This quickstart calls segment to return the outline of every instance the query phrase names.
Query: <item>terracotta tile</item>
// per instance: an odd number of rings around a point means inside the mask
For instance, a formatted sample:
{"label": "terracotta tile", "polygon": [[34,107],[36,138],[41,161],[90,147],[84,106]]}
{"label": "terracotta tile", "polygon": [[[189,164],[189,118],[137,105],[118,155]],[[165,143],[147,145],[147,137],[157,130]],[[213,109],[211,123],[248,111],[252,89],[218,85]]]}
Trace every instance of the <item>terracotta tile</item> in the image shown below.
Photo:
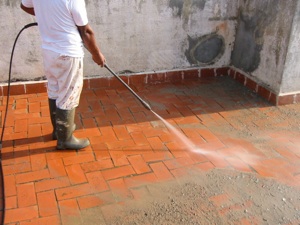
{"label": "terracotta tile", "polygon": [[195,163],[192,159],[188,157],[183,157],[185,158],[180,158],[168,160],[164,161],[164,163],[169,170],[173,170],[179,168],[193,165]]}
{"label": "terracotta tile", "polygon": [[171,152],[165,151],[157,151],[153,152],[149,152],[145,153],[142,155],[146,162],[152,162],[165,160],[173,158],[172,154],[169,153]]}
{"label": "terracotta tile", "polygon": [[[113,77],[109,80],[109,87],[116,88],[125,88],[124,86],[117,78]],[[127,85],[129,84],[129,80],[128,76],[127,76],[122,75],[118,77],[121,78]]]}
{"label": "terracotta tile", "polygon": [[278,100],[277,105],[279,106],[283,105],[292,104],[294,103],[294,95],[288,95],[286,96],[278,96]]}
{"label": "terracotta tile", "polygon": [[118,141],[108,142],[107,145],[110,150],[117,150],[121,149],[125,146],[130,147],[134,147],[135,145],[134,141],[132,140],[124,140],[122,141]]}
{"label": "terracotta tile", "polygon": [[47,92],[47,82],[44,82],[40,83],[36,83],[26,84],[25,86],[26,90],[26,94],[30,94],[41,93]]}
{"label": "terracotta tile", "polygon": [[79,164],[72,164],[74,165],[66,166],[65,168],[70,181],[72,185],[74,185],[82,183],[86,183],[87,181],[86,177],[85,176],[84,172]]}
{"label": "terracotta tile", "polygon": [[136,145],[141,146],[145,145],[149,145],[148,139],[147,139],[143,133],[144,132],[131,132],[130,134],[134,141]]}
{"label": "terracotta tile", "polygon": [[236,169],[240,171],[248,172],[252,172],[251,168],[246,163],[239,159],[231,157],[225,159],[227,160],[225,161],[230,162],[228,163]]}
{"label": "terracotta tile", "polygon": [[38,212],[38,207],[36,206],[30,206],[28,207],[13,209],[6,210],[5,215],[5,224],[7,224],[24,220],[31,220],[39,217]]}
{"label": "terracotta tile", "polygon": [[196,132],[202,136],[206,141],[206,142],[219,141],[219,140],[210,130],[204,129],[197,129]]}
{"label": "terracotta tile", "polygon": [[257,90],[258,95],[262,97],[268,101],[269,100],[271,96],[271,92],[267,89],[261,86],[258,86],[258,92]]}
{"label": "terracotta tile", "polygon": [[156,162],[158,163],[154,163],[150,164],[150,166],[156,176],[159,181],[173,180],[172,179],[174,178],[170,171],[169,170],[165,165],[165,164],[161,162]]}
{"label": "terracotta tile", "polygon": [[18,207],[17,200],[17,196],[13,196],[5,198],[5,208],[8,209],[14,209]]}
{"label": "terracotta tile", "polygon": [[86,176],[90,185],[92,190],[96,192],[104,192],[108,190],[109,189],[107,183],[105,181],[103,174],[103,172],[97,171],[89,173],[87,173]]}
{"label": "terracotta tile", "polygon": [[95,158],[93,154],[91,153],[89,154],[81,155],[80,157],[78,156],[72,156],[63,158],[64,165],[69,165],[81,163],[85,163],[95,161]]}
{"label": "terracotta tile", "polygon": [[200,152],[193,151],[189,151],[188,154],[191,159],[196,163],[202,163],[208,161],[208,160],[205,156],[205,151],[202,155],[200,150]]}
{"label": "terracotta tile", "polygon": [[94,118],[84,118],[86,119],[82,119],[83,127],[86,129],[93,128],[97,127],[96,120],[95,122]]}
{"label": "terracotta tile", "polygon": [[96,78],[94,79],[89,79],[89,88],[93,89],[94,88],[109,87],[110,85],[110,80],[106,78]]}
{"label": "terracotta tile", "polygon": [[113,129],[116,135],[119,140],[124,140],[131,139],[131,137],[127,130],[125,126],[114,126]]}
{"label": "terracotta tile", "polygon": [[243,85],[245,85],[246,78],[245,75],[239,72],[236,72],[235,76],[235,80],[236,80]]}
{"label": "terracotta tile", "polygon": [[296,94],[294,100],[295,105],[296,104],[300,103],[300,94]]}
{"label": "terracotta tile", "polygon": [[78,220],[79,217],[80,219],[80,211],[76,200],[74,199],[69,199],[71,200],[67,200],[59,201],[59,205],[60,213],[62,224],[76,224]]}
{"label": "terracotta tile", "polygon": [[57,225],[61,225],[61,221],[59,216],[57,215],[53,216],[45,217],[42,218],[32,219],[29,221],[23,221],[19,224],[22,225],[33,225],[46,224]]}
{"label": "terracotta tile", "polygon": [[151,137],[147,138],[147,139],[150,145],[154,151],[166,150],[167,149],[163,142],[161,141],[159,137]]}
{"label": "terracotta tile", "polygon": [[43,192],[47,191],[61,188],[66,187],[70,185],[70,182],[68,178],[66,177],[58,177],[56,178],[48,179],[35,182],[35,189],[37,193],[39,192]]}
{"label": "terracotta tile", "polygon": [[107,221],[111,221],[112,218],[115,218],[116,214],[115,216],[115,211],[121,211],[122,209],[122,205],[118,204],[110,204],[108,205],[102,206],[101,209],[101,213],[103,216],[106,222]]}
{"label": "terracotta tile", "polygon": [[198,164],[197,165],[196,163],[195,168],[199,169],[203,171],[208,171],[215,168],[215,166],[210,162],[206,162]]}
{"label": "terracotta tile", "polygon": [[229,68],[227,67],[224,67],[220,68],[216,68],[216,75],[219,76],[228,76],[229,74]]}
{"label": "terracotta tile", "polygon": [[48,191],[46,192],[42,192],[37,194],[37,198],[39,207],[39,215],[42,217],[46,217],[56,215],[60,214],[59,213],[59,211],[54,191]]}
{"label": "terracotta tile", "polygon": [[154,173],[148,173],[146,174],[138,175],[136,176],[128,177],[124,179],[126,185],[130,188],[134,188],[142,186],[149,184],[156,183],[158,181]]}
{"label": "terracotta tile", "polygon": [[104,159],[93,162],[85,163],[81,165],[82,168],[85,173],[97,171],[100,171],[106,169],[113,168],[114,166],[112,161],[109,157],[109,159]]}
{"label": "terracotta tile", "polygon": [[22,208],[25,207],[32,206],[36,205],[37,202],[36,197],[34,185],[33,183],[28,183],[26,184],[22,184],[17,186],[17,193],[18,207]]}
{"label": "terracotta tile", "polygon": [[146,79],[147,75],[131,75],[133,76],[129,76],[129,84],[132,85],[140,84],[144,84],[146,83]]}
{"label": "terracotta tile", "polygon": [[141,200],[145,198],[145,197],[150,195],[149,190],[148,191],[147,187],[136,187],[138,188],[133,188],[129,190],[131,191],[134,198],[134,199],[139,200]]}
{"label": "terracotta tile", "polygon": [[147,83],[150,84],[160,83],[164,83],[166,78],[166,73],[154,73],[152,74],[148,74],[147,79]]}
{"label": "terracotta tile", "polygon": [[62,159],[54,159],[52,160],[48,160],[47,163],[49,172],[52,178],[59,177],[63,177],[67,175],[65,168],[65,166]]}
{"label": "terracotta tile", "polygon": [[201,79],[202,78],[214,77],[215,75],[215,70],[211,68],[207,69],[201,69],[200,71],[201,75]]}
{"label": "terracotta tile", "polygon": [[41,124],[30,124],[28,127],[28,138],[30,138],[42,136],[42,129]]}
{"label": "terracotta tile", "polygon": [[83,90],[88,89],[90,89],[90,86],[89,79],[84,79],[83,82]]}
{"label": "terracotta tile", "polygon": [[109,151],[110,154],[113,162],[116,167],[122,166],[129,165],[129,164],[126,154],[125,155],[124,151],[118,150],[120,151],[114,151],[113,150]]}
{"label": "terracotta tile", "polygon": [[225,168],[229,166],[229,164],[224,158],[219,155],[215,154],[214,155],[210,154],[208,155],[206,155],[206,156],[211,163],[217,168]]}
{"label": "terracotta tile", "polygon": [[191,70],[185,70],[182,72],[184,77],[184,79],[196,79],[200,77],[200,73],[199,69],[193,69]]}
{"label": "terracotta tile", "polygon": [[125,166],[124,166],[116,168],[110,169],[103,171],[103,176],[105,180],[109,180],[119,178],[124,177],[135,174],[135,172],[131,166],[129,165]]}
{"label": "terracotta tile", "polygon": [[108,183],[117,202],[125,201],[127,199],[131,199],[133,198],[132,194],[125,183],[123,178],[119,178],[114,180],[108,181]]}
{"label": "terracotta tile", "polygon": [[170,171],[175,178],[179,178],[179,179],[181,178],[189,175],[189,169],[191,168],[182,167],[180,168],[178,168]]}
{"label": "terracotta tile", "polygon": [[166,72],[166,82],[174,82],[182,80],[183,76],[182,77],[182,72],[180,71],[168,71],[170,72]]}
{"label": "terracotta tile", "polygon": [[3,166],[3,169],[4,175],[9,175],[23,173],[30,172],[31,170],[31,164],[29,163],[22,163],[18,164],[5,166]]}
{"label": "terracotta tile", "polygon": [[82,210],[96,207],[101,206],[108,204],[114,203],[115,202],[114,197],[111,192],[105,192],[96,195],[92,195],[81,197],[77,199],[79,207]]}
{"label": "terracotta tile", "polygon": [[246,87],[250,89],[251,90],[255,91],[256,93],[257,87],[258,86],[256,82],[248,78],[246,78]]}
{"label": "terracotta tile", "polygon": [[32,117],[29,117],[28,119],[28,123],[29,125],[33,125],[37,124],[40,125],[44,123],[48,123],[50,122],[50,118],[48,117],[34,117],[36,118]]}
{"label": "terracotta tile", "polygon": [[133,168],[137,174],[139,174],[146,173],[151,171],[149,167],[142,157],[143,156],[137,155],[133,155],[135,156],[129,156],[128,159]]}
{"label": "terracotta tile", "polygon": [[55,192],[56,196],[58,201],[67,200],[65,199],[70,199],[83,196],[97,193],[97,191],[89,184],[79,184],[81,185],[67,187],[56,189]]}
{"label": "terracotta tile", "polygon": [[90,128],[86,129],[82,130],[84,129],[77,128],[81,130],[77,130],[74,132],[74,136],[76,136],[78,138],[88,138],[91,142],[91,138],[95,138],[92,140],[96,140],[100,138],[98,137],[102,135],[101,134],[98,127],[97,126]]}
{"label": "terracotta tile", "polygon": [[[25,85],[23,84],[19,84],[15,85],[11,85],[10,88],[10,95],[12,96],[17,95],[21,95],[25,94]],[[6,96],[7,96],[8,91],[8,87],[7,86],[3,86],[3,95]]]}
{"label": "terracotta tile", "polygon": [[30,182],[46,179],[50,178],[50,175],[48,170],[46,169],[43,170],[30,172],[28,172],[16,175],[16,183],[18,184]]}
{"label": "terracotta tile", "polygon": [[273,105],[277,105],[278,100],[278,96],[276,94],[272,93],[271,94],[271,95],[269,99],[270,103]]}

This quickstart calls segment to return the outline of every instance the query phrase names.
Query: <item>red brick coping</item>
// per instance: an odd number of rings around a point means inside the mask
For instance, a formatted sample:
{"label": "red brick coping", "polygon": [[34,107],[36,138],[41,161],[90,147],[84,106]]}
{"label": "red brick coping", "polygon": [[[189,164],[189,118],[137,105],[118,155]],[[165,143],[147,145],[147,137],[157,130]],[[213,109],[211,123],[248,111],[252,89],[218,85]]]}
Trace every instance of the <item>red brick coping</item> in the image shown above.
{"label": "red brick coping", "polygon": [[[173,71],[146,73],[136,74],[128,76],[126,75],[119,75],[127,84],[131,85],[144,84],[167,83],[188,79],[194,79],[211,77],[218,76],[229,76],[240,83],[256,93],[274,105],[282,105],[300,103],[300,93],[281,96],[264,87],[243,73],[231,67],[224,67],[220,68],[199,68]],[[32,82],[12,83],[10,91],[11,95],[33,94],[38,93],[43,93],[47,91],[46,86],[46,81],[42,81],[40,82]],[[89,89],[110,87],[114,88],[121,85],[123,85],[113,77],[101,77],[97,78],[86,78],[84,81],[84,88]],[[0,96],[7,96],[7,84],[0,85]]]}

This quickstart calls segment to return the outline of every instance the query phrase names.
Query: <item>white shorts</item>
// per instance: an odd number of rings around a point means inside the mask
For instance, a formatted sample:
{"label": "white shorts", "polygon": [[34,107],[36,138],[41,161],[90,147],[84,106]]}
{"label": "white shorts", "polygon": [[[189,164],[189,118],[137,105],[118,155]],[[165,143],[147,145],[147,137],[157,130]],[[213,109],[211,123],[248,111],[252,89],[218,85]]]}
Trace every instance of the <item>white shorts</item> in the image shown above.
{"label": "white shorts", "polygon": [[46,77],[48,81],[48,85],[47,89],[48,93],[48,98],[56,100],[56,106],[60,109],[66,110],[70,110],[78,106],[83,85],[83,57],[76,58],[62,55],[58,53],[48,50],[43,49],[43,53],[44,67]]}

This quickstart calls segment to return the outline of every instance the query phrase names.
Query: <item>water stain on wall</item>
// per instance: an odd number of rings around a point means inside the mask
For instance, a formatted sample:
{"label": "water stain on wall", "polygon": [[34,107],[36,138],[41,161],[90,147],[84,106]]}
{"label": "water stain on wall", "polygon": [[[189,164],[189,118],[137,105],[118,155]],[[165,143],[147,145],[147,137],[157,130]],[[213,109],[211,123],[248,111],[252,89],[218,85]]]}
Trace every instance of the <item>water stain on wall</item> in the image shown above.
{"label": "water stain on wall", "polygon": [[0,6],[5,5],[5,6],[14,7],[19,7],[21,2],[22,1],[14,0],[5,0],[3,1],[4,2],[0,1]]}
{"label": "water stain on wall", "polygon": [[210,34],[194,39],[188,36],[189,40],[189,48],[186,52],[186,56],[189,62],[193,65],[209,65],[213,64],[218,61],[223,54],[224,54],[225,48],[225,43],[224,38],[220,35],[213,33],[214,34]]}
{"label": "water stain on wall", "polygon": [[170,0],[169,5],[170,8],[172,8],[176,16],[177,16],[181,17],[186,10],[187,8],[196,7],[200,9],[201,10],[203,10],[205,6],[206,0]]}
{"label": "water stain on wall", "polygon": [[239,23],[237,29],[236,39],[234,48],[231,59],[234,66],[243,70],[246,72],[253,72],[259,67],[261,59],[261,52],[263,48],[264,40],[264,35],[267,28],[272,29],[270,26],[275,19],[279,9],[279,0],[275,0],[273,1],[265,1],[260,3],[260,7],[253,10],[248,9],[246,3],[246,8],[240,9],[239,16]]}

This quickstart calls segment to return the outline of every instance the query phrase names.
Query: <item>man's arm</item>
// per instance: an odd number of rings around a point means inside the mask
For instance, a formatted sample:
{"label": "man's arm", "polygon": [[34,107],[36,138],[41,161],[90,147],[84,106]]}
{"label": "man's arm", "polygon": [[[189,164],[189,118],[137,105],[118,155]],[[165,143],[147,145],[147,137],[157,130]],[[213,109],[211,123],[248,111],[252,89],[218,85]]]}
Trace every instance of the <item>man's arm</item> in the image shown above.
{"label": "man's arm", "polygon": [[104,56],[101,52],[100,49],[97,44],[96,41],[94,33],[90,25],[88,24],[84,26],[78,26],[78,29],[84,44],[87,49],[91,54],[94,61],[96,63],[102,67],[105,65],[105,61],[106,61]]}
{"label": "man's arm", "polygon": [[31,15],[35,16],[34,8],[30,8],[26,7],[21,3],[21,7],[20,5],[21,9],[22,9],[27,13]]}

